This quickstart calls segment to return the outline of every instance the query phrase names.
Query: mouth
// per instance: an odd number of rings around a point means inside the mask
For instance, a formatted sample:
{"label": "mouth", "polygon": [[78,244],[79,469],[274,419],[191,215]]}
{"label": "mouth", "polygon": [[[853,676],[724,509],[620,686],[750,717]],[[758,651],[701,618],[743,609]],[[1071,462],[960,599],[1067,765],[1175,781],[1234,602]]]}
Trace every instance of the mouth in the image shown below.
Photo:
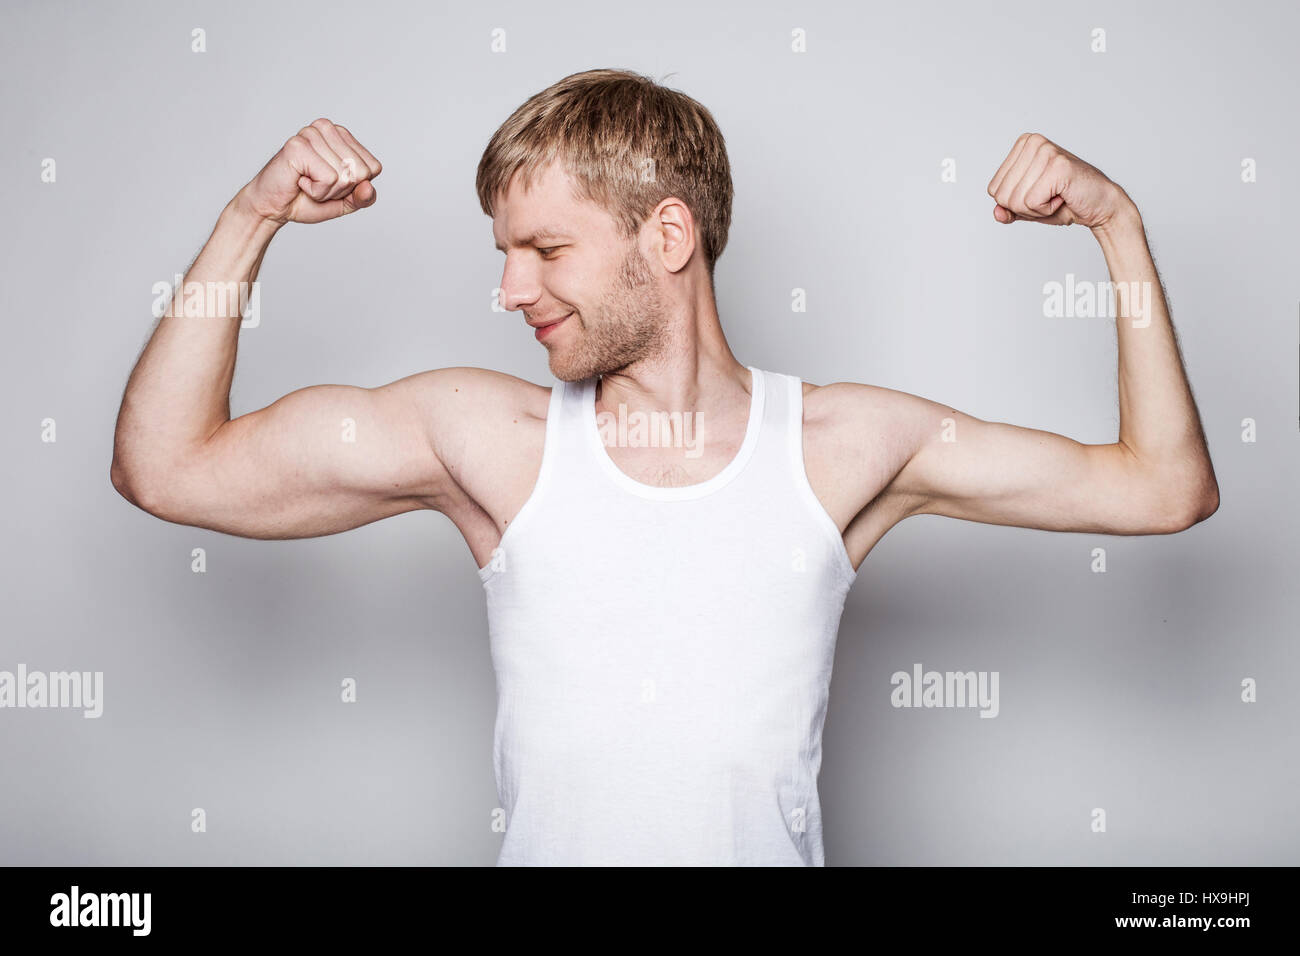
{"label": "mouth", "polygon": [[569,314],[551,322],[535,326],[535,338],[539,341],[543,341],[551,334],[573,314]]}

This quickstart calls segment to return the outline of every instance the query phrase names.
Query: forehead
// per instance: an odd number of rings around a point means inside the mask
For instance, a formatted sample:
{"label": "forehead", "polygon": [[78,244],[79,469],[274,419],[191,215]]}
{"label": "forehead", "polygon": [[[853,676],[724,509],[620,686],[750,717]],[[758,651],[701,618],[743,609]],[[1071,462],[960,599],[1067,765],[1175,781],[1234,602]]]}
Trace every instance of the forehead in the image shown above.
{"label": "forehead", "polygon": [[528,190],[524,189],[520,171],[512,177],[507,189],[498,195],[493,220],[493,232],[496,248],[504,252],[508,246],[526,245],[535,241],[566,238],[571,239],[580,234],[600,233],[613,225],[613,218],[592,201],[575,195],[575,181],[555,162],[539,170]]}

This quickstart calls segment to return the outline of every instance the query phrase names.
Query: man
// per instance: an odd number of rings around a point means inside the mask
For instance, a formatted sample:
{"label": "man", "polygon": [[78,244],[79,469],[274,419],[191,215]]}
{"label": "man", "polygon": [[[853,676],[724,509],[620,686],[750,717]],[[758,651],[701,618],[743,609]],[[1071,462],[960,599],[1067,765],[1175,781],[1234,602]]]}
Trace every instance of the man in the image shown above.
{"label": "man", "polygon": [[1090,446],[1047,432],[985,421],[910,394],[863,384],[814,385],[740,363],[728,349],[713,295],[713,268],[727,241],[733,193],[724,141],[706,108],[632,72],[597,70],[571,75],[525,102],[491,138],[477,172],[478,193],[505,261],[499,303],[522,314],[548,354],[554,389],[476,367],[429,370],[374,389],[329,385],[300,389],[260,410],[230,419],[228,401],[240,321],[237,304],[211,310],[188,289],[253,281],[270,240],[286,222],[318,223],[374,204],[380,163],[348,130],[322,118],[300,131],[228,205],[130,376],[117,424],[112,483],[130,502],[163,519],[258,539],[328,535],[417,508],[442,511],[464,535],[485,589],[499,697],[493,757],[506,828],[499,864],[823,864],[817,778],[835,637],[846,594],[872,546],[901,519],[922,513],[1040,529],[1126,535],[1177,533],[1214,513],[1219,499],[1215,477],[1139,214],[1126,192],[1093,167],[1039,135],[1021,135],[989,184],[996,221],[1085,225],[1096,236],[1118,290],[1119,440]]}

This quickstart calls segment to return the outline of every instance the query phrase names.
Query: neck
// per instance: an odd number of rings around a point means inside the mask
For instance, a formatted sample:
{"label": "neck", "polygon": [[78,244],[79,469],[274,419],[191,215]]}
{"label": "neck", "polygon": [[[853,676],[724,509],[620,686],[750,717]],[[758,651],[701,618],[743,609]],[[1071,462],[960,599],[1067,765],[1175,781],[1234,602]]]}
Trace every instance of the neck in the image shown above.
{"label": "neck", "polygon": [[675,326],[660,350],[617,371],[600,376],[596,393],[597,403],[611,409],[623,403],[630,410],[690,411],[716,415],[716,420],[723,420],[735,407],[748,407],[751,384],[749,371],[732,353],[722,331],[713,301],[710,295],[685,323]]}

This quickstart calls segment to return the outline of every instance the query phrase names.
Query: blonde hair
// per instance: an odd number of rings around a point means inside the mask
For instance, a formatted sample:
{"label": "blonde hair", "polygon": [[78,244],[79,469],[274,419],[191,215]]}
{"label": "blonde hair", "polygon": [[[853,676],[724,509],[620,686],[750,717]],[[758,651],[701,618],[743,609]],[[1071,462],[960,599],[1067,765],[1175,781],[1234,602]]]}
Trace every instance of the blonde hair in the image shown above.
{"label": "blonde hair", "polygon": [[477,169],[476,188],[483,212],[492,217],[498,193],[507,188],[516,172],[521,172],[521,187],[530,188],[541,169],[556,159],[575,181],[579,197],[594,201],[612,215],[624,236],[632,238],[656,205],[669,195],[680,199],[690,208],[709,277],[727,242],[734,189],[724,139],[708,109],[684,93],[664,87],[649,77],[625,70],[599,69],[571,74],[529,98],[497,129],[485,149]]}

